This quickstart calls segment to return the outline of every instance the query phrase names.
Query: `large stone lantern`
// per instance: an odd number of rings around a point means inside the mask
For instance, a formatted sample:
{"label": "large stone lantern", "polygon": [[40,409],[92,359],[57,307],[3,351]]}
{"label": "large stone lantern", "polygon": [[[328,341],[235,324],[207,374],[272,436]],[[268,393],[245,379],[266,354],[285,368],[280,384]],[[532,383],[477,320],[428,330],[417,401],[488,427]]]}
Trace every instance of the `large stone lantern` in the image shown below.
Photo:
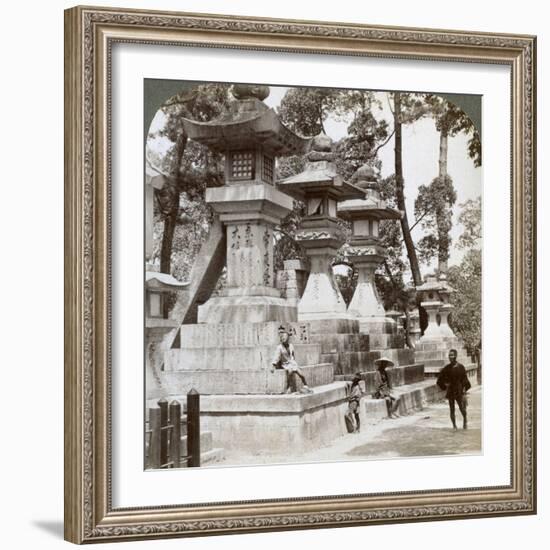
{"label": "large stone lantern", "polygon": [[244,322],[291,321],[296,319],[296,306],[281,297],[281,291],[275,288],[273,264],[273,228],[292,210],[293,200],[274,186],[276,156],[305,153],[311,140],[299,137],[282,124],[277,114],[262,101],[270,94],[267,86],[238,85],[231,88],[235,99],[226,113],[210,123],[184,119],[184,126],[188,137],[225,156],[225,186],[206,190],[206,201],[218,215],[225,228],[227,244],[227,284],[218,296],[212,297],[198,309],[198,323],[235,323]]}
{"label": "large stone lantern", "polygon": [[332,260],[345,240],[338,223],[337,212],[337,203],[343,200],[362,196],[363,192],[354,186],[345,182],[337,172],[332,151],[332,140],[323,133],[313,140],[304,171],[279,183],[279,189],[305,203],[306,213],[295,239],[306,249],[310,264],[310,272],[306,287],[298,305],[298,315],[300,320],[306,320],[347,318],[346,304],[334,279],[332,268]]}
{"label": "large stone lantern", "polygon": [[385,258],[385,250],[380,241],[379,226],[381,220],[398,219],[402,216],[398,210],[387,207],[386,202],[380,198],[375,170],[371,167],[366,164],[357,170],[352,179],[352,183],[363,190],[363,196],[357,199],[349,200],[341,203],[338,208],[339,214],[352,222],[352,236],[348,255],[358,272],[358,279],[357,286],[347,311],[353,316],[359,318],[362,323],[362,330],[373,330],[375,324],[385,323],[391,323],[390,319],[386,318],[386,313],[375,284],[375,271]]}

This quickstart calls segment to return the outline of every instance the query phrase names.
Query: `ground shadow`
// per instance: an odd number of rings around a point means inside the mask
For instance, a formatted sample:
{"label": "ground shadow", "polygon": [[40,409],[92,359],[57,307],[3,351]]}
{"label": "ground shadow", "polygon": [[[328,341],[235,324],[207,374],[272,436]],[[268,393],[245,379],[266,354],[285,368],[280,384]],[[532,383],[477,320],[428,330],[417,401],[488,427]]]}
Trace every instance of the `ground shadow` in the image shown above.
{"label": "ground shadow", "polygon": [[59,520],[37,520],[32,523],[41,530],[50,534],[57,538],[62,539],[64,538],[64,525],[63,521]]}

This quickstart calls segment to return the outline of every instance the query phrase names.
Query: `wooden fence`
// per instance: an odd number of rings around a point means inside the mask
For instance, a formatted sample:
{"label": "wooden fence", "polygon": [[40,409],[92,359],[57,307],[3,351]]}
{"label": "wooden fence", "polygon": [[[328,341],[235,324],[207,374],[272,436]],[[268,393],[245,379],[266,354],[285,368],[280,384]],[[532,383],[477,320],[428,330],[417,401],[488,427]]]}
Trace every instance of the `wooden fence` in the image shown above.
{"label": "wooden fence", "polygon": [[[170,403],[164,398],[159,400],[156,407],[150,407],[148,411],[148,424],[146,428],[146,469],[155,469],[189,467],[200,467],[200,394],[193,388],[187,395],[186,411],[183,417],[181,403],[175,399]],[[182,438],[186,434],[187,448],[182,449]]]}

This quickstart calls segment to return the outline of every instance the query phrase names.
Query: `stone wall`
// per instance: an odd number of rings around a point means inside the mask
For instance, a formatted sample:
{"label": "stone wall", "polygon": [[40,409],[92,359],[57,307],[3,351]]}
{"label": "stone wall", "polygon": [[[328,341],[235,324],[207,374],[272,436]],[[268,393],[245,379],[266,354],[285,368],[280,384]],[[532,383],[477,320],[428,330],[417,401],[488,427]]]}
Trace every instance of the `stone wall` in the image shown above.
{"label": "stone wall", "polygon": [[308,395],[292,396],[212,396],[201,398],[201,427],[214,433],[216,437],[216,444],[227,450],[236,450],[248,453],[267,453],[282,454],[286,452],[294,454],[310,451],[332,443],[334,439],[346,433],[344,417],[348,407],[345,387],[345,383],[332,383],[321,392]]}

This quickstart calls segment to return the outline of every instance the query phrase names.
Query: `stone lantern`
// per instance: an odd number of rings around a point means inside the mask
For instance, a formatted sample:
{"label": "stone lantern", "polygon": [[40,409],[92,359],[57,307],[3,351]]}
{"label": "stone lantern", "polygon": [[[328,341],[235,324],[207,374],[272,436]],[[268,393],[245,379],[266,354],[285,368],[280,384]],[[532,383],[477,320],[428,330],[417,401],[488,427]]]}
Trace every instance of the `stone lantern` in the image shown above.
{"label": "stone lantern", "polygon": [[375,284],[375,270],[385,259],[385,248],[380,244],[379,226],[380,220],[391,219],[400,219],[401,213],[397,210],[387,207],[386,202],[380,198],[375,171],[368,165],[364,165],[357,170],[352,179],[352,183],[363,190],[363,198],[348,200],[340,204],[338,210],[341,216],[351,221],[352,225],[352,237],[350,243],[349,257],[358,271],[358,280],[355,292],[348,308],[348,312],[355,317],[359,318],[362,324],[362,330],[372,330],[377,325],[391,323],[390,319],[386,318],[386,313]]}
{"label": "stone lantern", "polygon": [[313,139],[304,171],[279,183],[279,189],[305,203],[306,212],[296,238],[306,251],[310,262],[310,273],[305,289],[298,306],[298,315],[300,320],[306,320],[347,318],[346,304],[334,279],[332,268],[332,260],[345,240],[338,224],[338,212],[337,205],[339,201],[363,196],[363,192],[354,186],[345,182],[337,172],[332,151],[332,140],[323,133]]}
{"label": "stone lantern", "polygon": [[293,208],[293,200],[274,186],[276,156],[282,155],[301,154],[308,149],[310,140],[299,137],[283,125],[275,111],[262,102],[269,94],[268,86],[236,85],[231,89],[235,100],[230,104],[230,108],[215,121],[201,122],[185,119],[183,123],[188,137],[225,156],[225,186],[206,189],[206,201],[218,215],[225,228],[227,259],[227,285],[218,296],[211,297],[198,311],[198,323],[237,323],[244,322],[291,321],[296,319],[296,306],[282,297],[279,289],[275,288],[273,264],[273,229]]}
{"label": "stone lantern", "polygon": [[[167,293],[175,292],[185,290],[188,286],[188,282],[180,282],[172,276],[168,274],[148,271],[146,275],[145,287],[146,291],[145,315],[147,322],[155,320],[157,325],[160,318],[167,322],[162,324],[167,324],[168,320],[166,320],[164,301]],[[156,324],[152,321],[151,325]]]}
{"label": "stone lantern", "polygon": [[450,302],[450,295],[456,291],[447,283],[446,275],[443,272],[439,277],[440,288],[438,292],[441,300],[441,306],[439,311],[440,321],[440,333],[445,337],[455,338],[455,335],[448,322],[449,315],[451,314],[454,307]]}
{"label": "stone lantern", "polygon": [[423,334],[422,340],[429,339],[456,338],[448,323],[448,318],[453,308],[449,300],[451,295],[454,291],[447,283],[444,273],[439,279],[434,275],[428,275],[422,285],[416,288],[421,300],[421,305],[425,310],[428,316],[428,325]]}
{"label": "stone lantern", "polygon": [[409,315],[409,319],[410,325],[409,332],[410,340],[415,347],[420,338],[421,333],[420,324],[420,316],[416,307]]}

